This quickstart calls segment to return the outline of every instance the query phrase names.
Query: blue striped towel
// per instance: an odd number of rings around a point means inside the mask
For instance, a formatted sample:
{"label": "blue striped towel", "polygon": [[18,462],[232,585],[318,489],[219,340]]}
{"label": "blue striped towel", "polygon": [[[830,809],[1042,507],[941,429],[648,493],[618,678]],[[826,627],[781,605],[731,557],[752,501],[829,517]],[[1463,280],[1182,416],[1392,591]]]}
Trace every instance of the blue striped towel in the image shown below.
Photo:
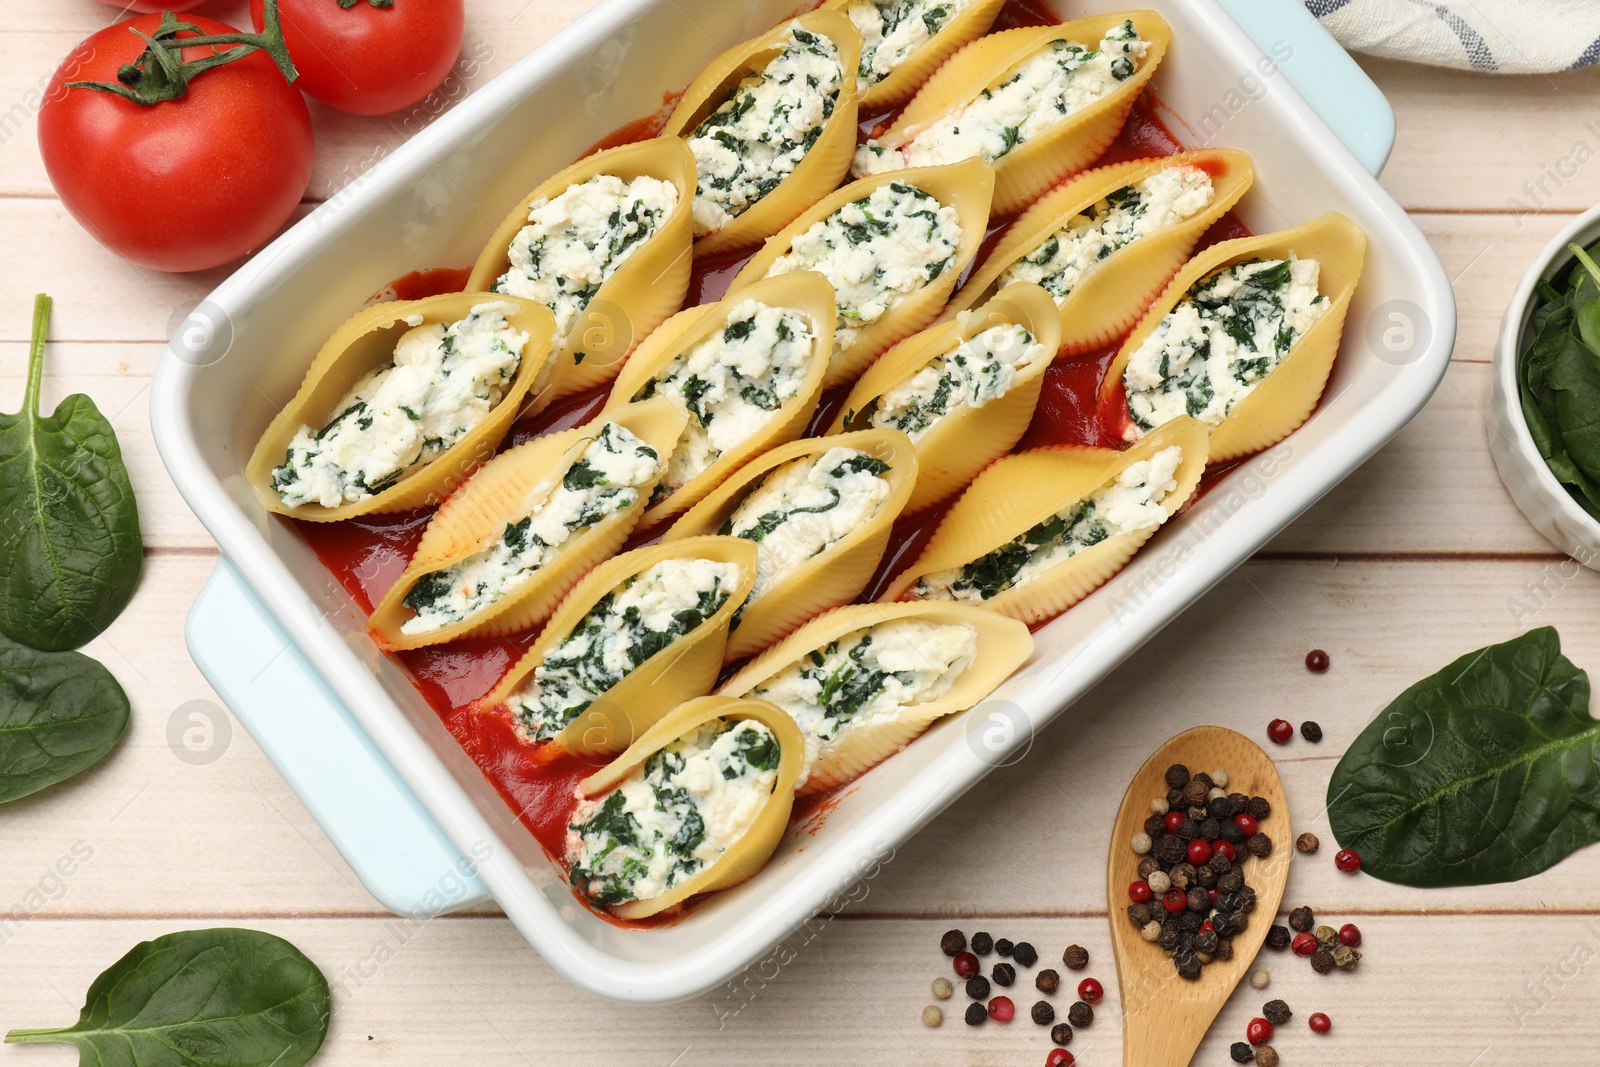
{"label": "blue striped towel", "polygon": [[1600,63],[1600,3],[1595,0],[1328,0],[1305,0],[1306,6],[1343,45],[1353,51],[1414,62],[1488,72],[1535,73],[1574,69]]}

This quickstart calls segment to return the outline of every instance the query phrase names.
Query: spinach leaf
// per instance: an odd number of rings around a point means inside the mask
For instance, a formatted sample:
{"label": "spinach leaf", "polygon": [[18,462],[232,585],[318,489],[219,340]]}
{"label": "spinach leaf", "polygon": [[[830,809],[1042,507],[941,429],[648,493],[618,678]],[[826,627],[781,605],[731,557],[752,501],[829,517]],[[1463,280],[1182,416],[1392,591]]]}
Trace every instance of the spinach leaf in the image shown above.
{"label": "spinach leaf", "polygon": [[65,399],[49,417],[38,413],[44,350],[51,308],[48,296],[37,297],[25,401],[19,414],[0,414],[0,576],[0,631],[19,641],[50,652],[79,647],[104,631],[128,603],[138,582],[143,553],[136,503],[113,428],[88,397],[78,393]]}
{"label": "spinach leaf", "polygon": [[80,1067],[178,1067],[197,1063],[233,1067],[301,1067],[317,1053],[327,1032],[330,1006],[329,986],[321,971],[289,942],[269,934],[243,929],[213,929],[173,933],[138,945],[98,977],[90,987],[78,1023],[67,1028],[12,1030],[5,1036],[6,1043],[70,1043],[80,1049]]}
{"label": "spinach leaf", "polygon": [[76,652],[40,652],[0,636],[0,803],[19,799],[80,773],[106,755],[119,741],[129,721],[129,700],[113,676],[97,661]]}
{"label": "spinach leaf", "polygon": [[1600,840],[1600,722],[1589,715],[1590,679],[1561,654],[1557,632],[1548,626],[1470,654],[1405,690],[1365,729],[1338,764],[1328,788],[1328,807],[1332,830],[1341,845],[1359,851],[1363,870],[1385,880],[1418,887],[1477,885],[1522,879],[1547,869],[1577,849]]}

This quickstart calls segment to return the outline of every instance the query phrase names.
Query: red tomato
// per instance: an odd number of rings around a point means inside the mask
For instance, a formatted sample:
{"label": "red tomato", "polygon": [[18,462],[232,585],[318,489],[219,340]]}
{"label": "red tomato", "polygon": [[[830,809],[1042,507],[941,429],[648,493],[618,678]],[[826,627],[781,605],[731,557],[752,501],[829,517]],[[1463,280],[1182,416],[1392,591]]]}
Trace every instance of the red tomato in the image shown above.
{"label": "red tomato", "polygon": [[[95,89],[66,87],[66,81],[115,82],[119,66],[137,60],[145,44],[131,29],[154,35],[161,22],[160,15],[145,15],[103,29],[79,45],[55,72],[37,122],[41,152],[50,179],[66,208],[100,243],[139,265],[162,271],[193,271],[226,264],[264,244],[289,218],[309,184],[314,146],[306,102],[263,51],[194,76],[184,97],[147,106]],[[184,16],[205,34],[238,33],[232,27],[201,16]],[[185,48],[184,60],[202,58],[209,50]]]}
{"label": "red tomato", "polygon": [[[285,42],[301,75],[299,85],[307,94],[337,109],[360,115],[386,114],[417,103],[441,85],[460,54],[464,27],[463,0],[394,0],[392,7],[378,8],[367,0],[358,0],[346,10],[337,0],[280,0],[279,9]],[[252,21],[258,33],[263,27],[263,0],[251,0]]]}
{"label": "red tomato", "polygon": [[105,4],[117,8],[123,12],[154,13],[165,11],[183,12],[195,7],[204,0],[99,0]]}

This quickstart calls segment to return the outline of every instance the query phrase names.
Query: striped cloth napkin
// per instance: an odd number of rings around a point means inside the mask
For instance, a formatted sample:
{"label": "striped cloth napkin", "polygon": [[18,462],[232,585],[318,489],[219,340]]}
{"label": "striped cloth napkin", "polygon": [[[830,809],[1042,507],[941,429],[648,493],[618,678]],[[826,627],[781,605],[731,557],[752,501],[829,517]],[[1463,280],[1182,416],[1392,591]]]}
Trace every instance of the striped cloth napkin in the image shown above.
{"label": "striped cloth napkin", "polygon": [[1347,49],[1379,56],[1439,66],[1502,73],[1539,73],[1576,69],[1600,62],[1600,0],[1339,0],[1305,0],[1306,6]]}

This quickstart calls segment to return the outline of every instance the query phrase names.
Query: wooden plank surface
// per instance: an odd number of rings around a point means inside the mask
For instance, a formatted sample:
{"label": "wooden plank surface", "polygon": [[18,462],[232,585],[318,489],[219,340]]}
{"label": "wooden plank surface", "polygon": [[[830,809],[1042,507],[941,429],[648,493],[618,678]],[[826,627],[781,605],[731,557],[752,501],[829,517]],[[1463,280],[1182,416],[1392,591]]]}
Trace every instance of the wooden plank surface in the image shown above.
{"label": "wooden plank surface", "polygon": [[[899,851],[856,904],[798,949],[796,962],[682,1006],[624,1009],[575,992],[491,908],[411,927],[385,916],[242,728],[211,764],[181,760],[168,733],[193,710],[228,719],[183,647],[183,618],[214,564],[215,550],[166,477],[149,434],[147,384],[171,326],[227,272],[172,278],[126,267],[84,235],[53,196],[37,158],[31,96],[69,45],[106,23],[115,10],[89,0],[65,0],[9,13],[0,62],[0,228],[10,239],[0,278],[0,408],[21,395],[32,294],[48,290],[58,299],[45,402],[86,390],[115,421],[136,486],[149,550],[145,580],[126,615],[89,648],[125,682],[136,711],[129,737],[109,760],[74,782],[5,808],[6,863],[0,865],[0,1026],[66,1023],[92,977],[135,941],[171,929],[228,923],[271,929],[303,946],[337,987],[334,1031],[319,1063],[1021,1063],[1042,1061],[1048,1043],[1030,1022],[973,1031],[959,1023],[959,994],[937,1032],[917,1022],[930,978],[945,972],[936,937],[951,924],[1034,941],[1050,963],[1069,940],[1089,945],[1109,995],[1097,1023],[1071,1046],[1083,1064],[1117,1062],[1119,1050],[1101,876],[1111,815],[1126,777],[1166,735],[1199,720],[1259,734],[1269,717],[1318,718],[1328,738],[1281,753],[1297,827],[1328,837],[1322,797],[1338,752],[1395,692],[1464,651],[1546,622],[1559,626],[1578,663],[1600,664],[1600,576],[1575,570],[1524,522],[1500,486],[1485,446],[1489,362],[1502,311],[1522,271],[1551,235],[1600,197],[1600,129],[1588,124],[1600,70],[1556,77],[1490,78],[1363,60],[1396,107],[1401,139],[1383,181],[1421,226],[1451,274],[1461,314],[1455,360],[1437,396],[1394,442],[1037,738],[1024,762],[996,773]],[[1273,987],[1299,1014],[1277,1043],[1287,1063],[1492,1064],[1569,1058],[1600,1039],[1600,986],[1589,963],[1600,949],[1600,852],[1584,852],[1542,877],[1482,890],[1420,893],[1334,872],[1330,850],[1295,861],[1287,901],[1360,922],[1368,937],[1360,973],[1319,978],[1289,956],[1269,956]],[[308,211],[471,87],[507,67],[589,6],[586,0],[468,0],[470,35],[457,82],[421,115],[361,120],[316,109],[319,151]],[[1196,1062],[1221,1063],[1264,996],[1236,994]],[[1329,649],[1335,669],[1313,677],[1299,663],[1311,646]],[[12,1048],[16,1063],[66,1063],[61,1049]],[[1335,1034],[1314,1039],[1300,1023],[1314,1009],[1334,1015]],[[77,845],[93,853],[66,878],[49,873]],[[204,13],[239,20],[239,0],[213,0]],[[1025,1014],[1033,990],[1013,992]]]}

